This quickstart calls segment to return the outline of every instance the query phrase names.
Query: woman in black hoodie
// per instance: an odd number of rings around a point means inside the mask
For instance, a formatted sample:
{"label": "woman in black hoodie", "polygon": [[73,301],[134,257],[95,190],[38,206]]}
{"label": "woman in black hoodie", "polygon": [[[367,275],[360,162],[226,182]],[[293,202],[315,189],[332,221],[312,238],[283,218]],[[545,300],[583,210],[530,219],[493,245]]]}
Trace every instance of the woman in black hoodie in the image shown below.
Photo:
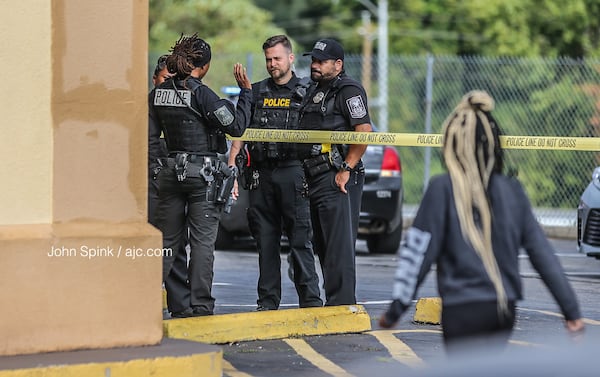
{"label": "woman in black hoodie", "polygon": [[452,352],[467,341],[504,346],[508,342],[515,320],[515,303],[522,298],[518,259],[519,249],[523,248],[562,310],[568,331],[581,332],[584,327],[577,299],[551,246],[534,216],[527,196],[516,178],[503,174],[503,155],[499,140],[500,130],[491,113],[495,102],[485,91],[473,91],[466,94],[444,123],[443,159],[448,172],[431,179],[411,228],[407,232],[400,251],[393,292],[393,301],[387,311],[380,319],[380,326],[386,328],[392,327],[409,306],[418,288],[433,264],[437,264],[437,283],[442,302],[442,322],[444,342],[447,351]]}

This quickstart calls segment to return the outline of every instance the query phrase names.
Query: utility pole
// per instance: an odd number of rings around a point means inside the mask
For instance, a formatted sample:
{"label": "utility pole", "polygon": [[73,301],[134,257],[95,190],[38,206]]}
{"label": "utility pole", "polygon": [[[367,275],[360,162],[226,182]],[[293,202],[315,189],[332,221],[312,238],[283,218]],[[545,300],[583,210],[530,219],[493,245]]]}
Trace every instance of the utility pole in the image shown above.
{"label": "utility pole", "polygon": [[378,68],[377,72],[378,76],[378,97],[370,101],[372,105],[378,107],[379,113],[377,126],[381,132],[388,132],[388,0],[378,0],[378,5],[376,6],[369,0],[357,0],[363,5],[377,18],[378,30],[378,39],[377,64]]}
{"label": "utility pole", "polygon": [[366,93],[368,99],[370,98],[371,88],[372,62],[372,41],[374,36],[369,11],[365,10],[361,12],[362,25],[359,29],[359,34],[363,35],[362,64],[361,81]]}

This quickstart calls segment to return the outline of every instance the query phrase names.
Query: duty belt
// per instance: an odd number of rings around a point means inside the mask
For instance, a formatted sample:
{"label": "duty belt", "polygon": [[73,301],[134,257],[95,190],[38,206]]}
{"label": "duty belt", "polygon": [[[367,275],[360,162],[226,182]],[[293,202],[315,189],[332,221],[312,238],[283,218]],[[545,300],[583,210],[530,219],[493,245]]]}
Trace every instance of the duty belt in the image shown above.
{"label": "duty belt", "polygon": [[[177,180],[182,181],[188,177],[195,178],[203,177],[208,184],[213,181],[216,174],[219,170],[221,162],[217,157],[195,155],[179,154],[174,157],[170,157],[166,158],[166,165],[170,168],[174,169],[177,175]],[[190,161],[190,156],[197,156],[194,159],[195,163]]]}
{"label": "duty belt", "polygon": [[[204,162],[205,157],[217,158],[216,154],[201,154],[187,153],[187,161],[189,162],[203,164]],[[176,158],[177,154],[182,154],[180,153],[169,153],[168,157],[174,159]]]}
{"label": "duty belt", "polygon": [[271,159],[267,159],[267,160],[259,162],[256,163],[256,167],[259,168],[265,168],[269,169],[286,167],[297,166],[301,166],[302,162],[298,159],[283,160]]}

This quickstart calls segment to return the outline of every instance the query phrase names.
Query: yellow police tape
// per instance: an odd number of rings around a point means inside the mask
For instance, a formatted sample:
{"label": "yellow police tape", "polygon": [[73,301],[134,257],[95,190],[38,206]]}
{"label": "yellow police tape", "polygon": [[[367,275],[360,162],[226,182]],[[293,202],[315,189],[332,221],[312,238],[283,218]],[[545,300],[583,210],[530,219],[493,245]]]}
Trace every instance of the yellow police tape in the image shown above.
{"label": "yellow police tape", "polygon": [[[233,140],[277,142],[311,143],[320,144],[324,143],[341,144],[371,144],[401,146],[434,147],[441,147],[443,142],[443,135],[439,134],[399,133],[369,132],[335,131],[311,130],[284,130],[248,128],[241,137],[229,137]],[[600,137],[568,137],[514,136],[501,136],[502,147],[506,149],[534,149],[557,150],[600,151]]]}

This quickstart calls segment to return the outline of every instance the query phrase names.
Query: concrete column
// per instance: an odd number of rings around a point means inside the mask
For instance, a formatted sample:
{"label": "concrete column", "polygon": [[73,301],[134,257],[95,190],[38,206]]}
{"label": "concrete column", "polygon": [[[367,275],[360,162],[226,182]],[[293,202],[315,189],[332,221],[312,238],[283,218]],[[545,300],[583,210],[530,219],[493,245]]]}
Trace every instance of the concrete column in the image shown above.
{"label": "concrete column", "polygon": [[4,82],[0,88],[2,123],[0,141],[0,174],[2,186],[0,202],[0,355],[10,355],[79,349],[158,344],[162,337],[161,257],[162,240],[159,232],[147,223],[147,62],[148,0],[115,0],[93,1],[65,0],[4,1],[0,19],[0,65]]}

